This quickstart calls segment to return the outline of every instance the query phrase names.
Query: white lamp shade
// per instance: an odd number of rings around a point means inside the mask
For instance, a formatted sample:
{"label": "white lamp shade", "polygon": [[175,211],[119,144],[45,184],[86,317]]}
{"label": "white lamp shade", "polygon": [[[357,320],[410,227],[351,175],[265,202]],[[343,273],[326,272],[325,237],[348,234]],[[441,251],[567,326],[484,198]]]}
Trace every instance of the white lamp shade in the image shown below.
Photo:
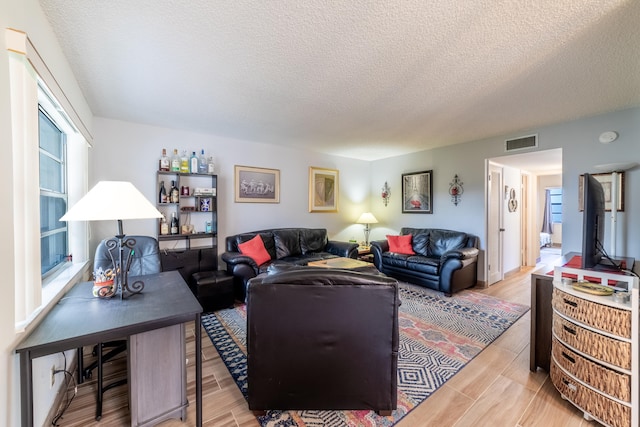
{"label": "white lamp shade", "polygon": [[365,224],[371,224],[378,223],[378,221],[375,217],[371,212],[366,212],[361,214],[361,215],[356,222],[356,223]]}
{"label": "white lamp shade", "polygon": [[117,181],[100,181],[60,219],[62,221],[89,221],[159,218],[163,216],[134,185],[129,182]]}

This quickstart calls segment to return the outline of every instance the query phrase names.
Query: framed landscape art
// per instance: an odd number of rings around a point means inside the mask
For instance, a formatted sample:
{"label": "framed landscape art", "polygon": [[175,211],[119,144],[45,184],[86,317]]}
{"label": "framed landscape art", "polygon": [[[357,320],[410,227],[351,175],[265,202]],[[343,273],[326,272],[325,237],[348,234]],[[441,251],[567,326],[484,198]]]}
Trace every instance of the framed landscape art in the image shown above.
{"label": "framed landscape art", "polygon": [[280,171],[276,169],[271,169],[234,165],[234,170],[235,182],[234,186],[235,190],[235,202],[254,203],[279,203],[280,189]]}
{"label": "framed landscape art", "polygon": [[402,174],[402,213],[416,213],[433,214],[432,187],[432,170]]}
{"label": "framed landscape art", "polygon": [[309,167],[309,212],[338,212],[338,183],[339,173],[337,170],[314,167]]}

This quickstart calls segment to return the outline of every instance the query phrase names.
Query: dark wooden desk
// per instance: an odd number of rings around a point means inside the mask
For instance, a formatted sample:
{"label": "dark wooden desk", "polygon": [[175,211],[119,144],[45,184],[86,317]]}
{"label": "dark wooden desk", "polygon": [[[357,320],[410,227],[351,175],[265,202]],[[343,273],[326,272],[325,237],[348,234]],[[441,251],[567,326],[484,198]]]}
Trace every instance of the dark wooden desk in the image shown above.
{"label": "dark wooden desk", "polygon": [[[550,368],[551,354],[552,330],[552,317],[553,311],[552,307],[553,275],[547,274],[553,271],[555,266],[565,266],[574,256],[578,256],[581,254],[572,252],[565,255],[552,264],[543,266],[535,271],[531,274],[531,315],[530,338],[530,371],[535,372],[539,366],[549,372]],[[633,270],[635,260],[632,258],[617,258],[617,260],[624,260],[628,269]]]}
{"label": "dark wooden desk", "polygon": [[[148,332],[193,320],[195,328],[196,359],[195,364],[196,392],[196,425],[200,427],[202,423],[201,329],[201,316],[202,308],[178,272],[173,271],[138,277],[146,283],[143,292],[123,300],[117,295],[110,299],[99,299],[92,296],[92,282],[80,283],[69,290],[33,331],[17,346],[16,351],[20,355],[21,391],[21,414],[23,426],[33,426],[33,390],[32,359],[67,350]],[[137,372],[129,372],[129,377],[135,376]]]}

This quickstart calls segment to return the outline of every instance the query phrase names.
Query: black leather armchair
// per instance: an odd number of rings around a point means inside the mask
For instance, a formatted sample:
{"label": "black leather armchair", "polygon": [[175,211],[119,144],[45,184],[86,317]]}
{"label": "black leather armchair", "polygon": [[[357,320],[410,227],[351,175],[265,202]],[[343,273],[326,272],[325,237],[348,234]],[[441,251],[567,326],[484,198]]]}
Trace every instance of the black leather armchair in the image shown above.
{"label": "black leather armchair", "polygon": [[298,409],[351,410],[364,409],[377,411],[382,415],[389,415],[397,406],[397,360],[399,340],[398,331],[398,283],[394,278],[351,271],[308,267],[300,267],[260,275],[249,281],[247,300],[248,397],[249,408],[254,411]]}
{"label": "black leather armchair", "polygon": [[[245,301],[247,283],[252,278],[266,271],[268,267],[274,263],[296,265],[305,265],[309,262],[330,258],[340,257],[357,258],[358,243],[334,241],[328,239],[326,229],[291,228],[279,228],[243,233],[226,237],[226,251],[221,255],[221,259],[226,263],[227,272],[234,277],[234,288],[236,300]],[[256,235],[260,235],[270,256],[270,260],[261,265],[257,265],[252,258],[240,253],[238,245],[253,239]]]}

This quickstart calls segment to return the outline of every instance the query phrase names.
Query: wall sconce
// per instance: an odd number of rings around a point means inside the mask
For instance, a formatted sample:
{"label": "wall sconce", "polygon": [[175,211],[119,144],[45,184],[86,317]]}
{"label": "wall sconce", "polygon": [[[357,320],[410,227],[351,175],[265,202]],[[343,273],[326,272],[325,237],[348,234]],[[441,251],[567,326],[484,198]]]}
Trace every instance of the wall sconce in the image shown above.
{"label": "wall sconce", "polygon": [[450,193],[452,203],[457,206],[464,191],[463,187],[463,183],[460,179],[456,173],[453,180],[450,184],[449,195]]}
{"label": "wall sconce", "polygon": [[385,181],[384,185],[382,188],[382,192],[381,194],[383,201],[384,206],[386,207],[388,204],[390,196],[390,189],[386,181]]}

